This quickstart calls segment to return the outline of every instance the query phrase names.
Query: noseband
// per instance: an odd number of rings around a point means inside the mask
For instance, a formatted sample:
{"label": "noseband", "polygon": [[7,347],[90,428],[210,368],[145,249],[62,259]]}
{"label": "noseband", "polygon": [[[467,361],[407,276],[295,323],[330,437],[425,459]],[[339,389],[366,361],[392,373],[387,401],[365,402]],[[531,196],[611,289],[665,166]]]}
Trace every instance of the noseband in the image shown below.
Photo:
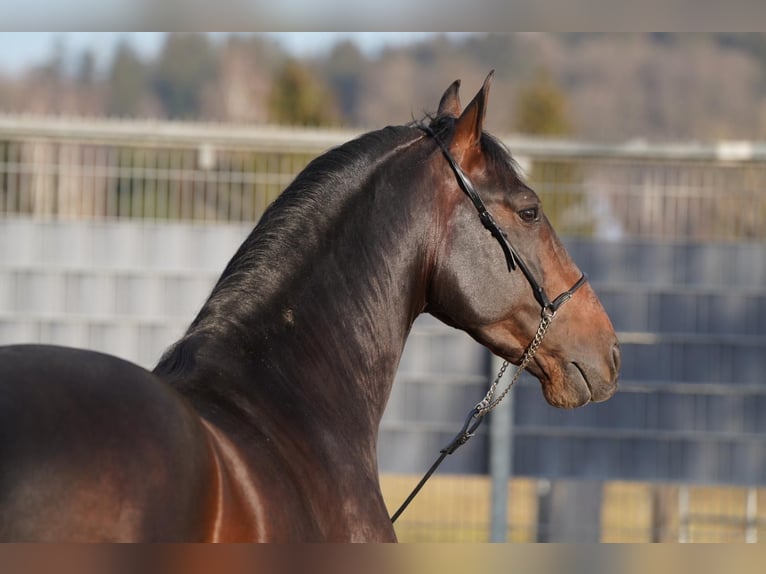
{"label": "noseband", "polygon": [[551,301],[541,285],[510,242],[507,235],[499,226],[481,198],[472,182],[459,165],[446,146],[429,126],[420,126],[422,130],[436,141],[455,175],[460,186],[476,208],[482,224],[500,244],[506,259],[508,271],[512,272],[518,267],[526,278],[541,309],[541,319],[535,335],[523,354],[521,361],[512,379],[500,395],[494,397],[496,389],[508,366],[508,361],[504,361],[497,375],[485,396],[469,413],[461,430],[448,445],[443,448],[440,455],[408,497],[390,519],[393,523],[401,515],[445,458],[467,442],[474,434],[486,415],[503,400],[517,381],[536,353],[553,319],[558,311],[588,280],[584,272],[570,289],[562,293]]}

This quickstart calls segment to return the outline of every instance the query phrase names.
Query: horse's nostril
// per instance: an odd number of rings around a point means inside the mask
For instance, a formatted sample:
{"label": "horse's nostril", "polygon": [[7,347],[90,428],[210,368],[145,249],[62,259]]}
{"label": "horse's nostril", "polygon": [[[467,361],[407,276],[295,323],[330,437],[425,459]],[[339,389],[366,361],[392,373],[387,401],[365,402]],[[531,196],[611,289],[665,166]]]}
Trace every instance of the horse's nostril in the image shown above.
{"label": "horse's nostril", "polygon": [[612,360],[614,369],[616,374],[619,372],[621,364],[621,355],[619,345],[619,343],[615,343],[612,349]]}

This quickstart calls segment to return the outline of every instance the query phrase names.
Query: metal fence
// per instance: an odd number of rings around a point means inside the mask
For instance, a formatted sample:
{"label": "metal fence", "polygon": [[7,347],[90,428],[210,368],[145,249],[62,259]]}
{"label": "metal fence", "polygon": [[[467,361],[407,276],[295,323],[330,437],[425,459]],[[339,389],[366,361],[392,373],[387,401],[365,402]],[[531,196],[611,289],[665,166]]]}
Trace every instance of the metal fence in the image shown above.
{"label": "metal fence", "polygon": [[[350,130],[320,131],[257,126],[80,120],[0,116],[0,213],[55,218],[131,218],[155,220],[219,222],[256,221],[265,207],[314,156],[359,134]],[[638,141],[617,145],[526,139],[502,137],[542,198],[560,234],[565,236],[638,237],[708,241],[766,238],[766,199],[766,144],[727,142],[715,144],[650,144]]]}
{"label": "metal fence", "polygon": [[[722,445],[741,440],[761,450],[766,443],[758,406],[766,400],[763,359],[766,355],[766,224],[766,147],[747,143],[654,145],[638,142],[612,146],[506,137],[505,141],[545,203],[546,210],[580,264],[590,275],[620,333],[627,376],[615,400],[566,414],[545,406],[535,383],[527,379],[513,395],[514,467],[517,476],[508,485],[504,528],[510,540],[578,539],[565,531],[573,512],[585,540],[755,540],[766,535],[766,494],[752,477],[727,487],[728,477],[650,472],[638,460],[637,440],[660,445],[653,469],[685,457],[673,454],[680,440]],[[35,341],[71,344],[109,351],[149,366],[188,323],[228,258],[267,205],[314,156],[357,135],[348,131],[311,131],[280,128],[11,117],[0,117],[0,343]],[[486,352],[468,339],[427,317],[417,322],[406,349],[380,437],[385,496],[393,507],[461,421],[466,408],[482,395],[490,365]],[[491,537],[493,505],[502,498],[486,476],[492,445],[484,432],[447,469],[397,526],[405,540],[485,540]],[[599,465],[565,469],[559,453],[544,461],[538,452],[557,448],[589,453],[644,472],[620,474]],[[716,458],[722,467],[755,460],[724,446]],[[736,354],[750,363],[746,381],[730,380]],[[593,438],[606,435],[616,440],[605,450]]]}
{"label": "metal fence", "polygon": [[60,219],[102,219],[107,218],[207,222],[254,222],[267,206],[311,159],[332,145],[340,144],[353,134],[345,132],[311,132],[270,128],[238,128],[232,126],[60,120],[0,117],[0,213]]}

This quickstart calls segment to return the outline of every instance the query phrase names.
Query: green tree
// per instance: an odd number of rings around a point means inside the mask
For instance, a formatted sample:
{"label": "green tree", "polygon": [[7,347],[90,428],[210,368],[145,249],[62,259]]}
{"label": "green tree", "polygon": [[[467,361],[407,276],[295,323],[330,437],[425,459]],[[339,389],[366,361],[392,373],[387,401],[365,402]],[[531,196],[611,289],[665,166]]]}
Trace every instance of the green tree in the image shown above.
{"label": "green tree", "polygon": [[325,126],[337,123],[337,105],[333,96],[323,83],[317,78],[307,66],[296,60],[290,58],[274,80],[272,90],[269,100],[270,119],[275,122],[284,124],[312,126]]}
{"label": "green tree", "polygon": [[[582,189],[583,183],[583,172],[579,164],[564,160],[541,160],[534,161],[529,176],[530,182],[542,200],[547,216],[554,226],[563,234],[592,234],[592,224],[583,218],[585,196]],[[538,70],[531,82],[520,89],[515,114],[516,129],[525,134],[547,137],[560,137],[572,135],[573,127],[568,115],[566,97],[547,70]]]}
{"label": "green tree", "polygon": [[94,84],[96,73],[96,67],[95,56],[91,50],[84,50],[80,55],[77,65],[76,76],[77,81],[81,86],[90,87]]}
{"label": "green tree", "polygon": [[325,73],[338,101],[340,112],[345,120],[353,124],[359,123],[359,101],[363,80],[363,73],[368,64],[363,54],[354,42],[347,40],[336,45],[326,62]]}
{"label": "green tree", "polygon": [[44,79],[53,83],[55,91],[60,89],[60,83],[65,80],[68,56],[68,50],[66,40],[64,36],[55,36],[52,42],[50,57],[46,63],[38,70],[38,74]]}
{"label": "green tree", "polygon": [[109,97],[106,111],[111,115],[130,117],[138,115],[142,99],[148,87],[148,69],[127,42],[123,41],[117,47],[109,74]]}
{"label": "green tree", "polygon": [[200,116],[202,111],[203,93],[207,86],[215,84],[218,71],[218,60],[216,51],[205,34],[174,33],[168,35],[153,74],[152,88],[168,117],[186,119]]}
{"label": "green tree", "polygon": [[532,82],[522,87],[519,93],[515,116],[516,126],[519,131],[525,134],[547,136],[561,136],[570,135],[573,131],[571,121],[569,120],[565,95],[555,82],[547,70],[541,69],[536,74]]}

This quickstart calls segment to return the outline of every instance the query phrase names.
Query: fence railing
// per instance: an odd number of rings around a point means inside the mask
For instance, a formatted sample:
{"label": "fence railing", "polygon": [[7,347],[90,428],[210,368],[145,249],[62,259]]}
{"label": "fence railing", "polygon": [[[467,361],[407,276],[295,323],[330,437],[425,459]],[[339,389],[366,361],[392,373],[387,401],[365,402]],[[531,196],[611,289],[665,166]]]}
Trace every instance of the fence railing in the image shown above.
{"label": "fence railing", "polygon": [[[352,130],[315,130],[259,126],[0,116],[0,214],[26,214],[49,218],[131,218],[161,220],[226,221],[254,221],[290,181],[313,157],[360,134]],[[547,212],[561,235],[714,240],[766,238],[766,163],[766,144],[743,142],[694,143],[657,145],[638,141],[611,145],[571,141],[543,140],[508,136],[502,138],[543,200]]]}

